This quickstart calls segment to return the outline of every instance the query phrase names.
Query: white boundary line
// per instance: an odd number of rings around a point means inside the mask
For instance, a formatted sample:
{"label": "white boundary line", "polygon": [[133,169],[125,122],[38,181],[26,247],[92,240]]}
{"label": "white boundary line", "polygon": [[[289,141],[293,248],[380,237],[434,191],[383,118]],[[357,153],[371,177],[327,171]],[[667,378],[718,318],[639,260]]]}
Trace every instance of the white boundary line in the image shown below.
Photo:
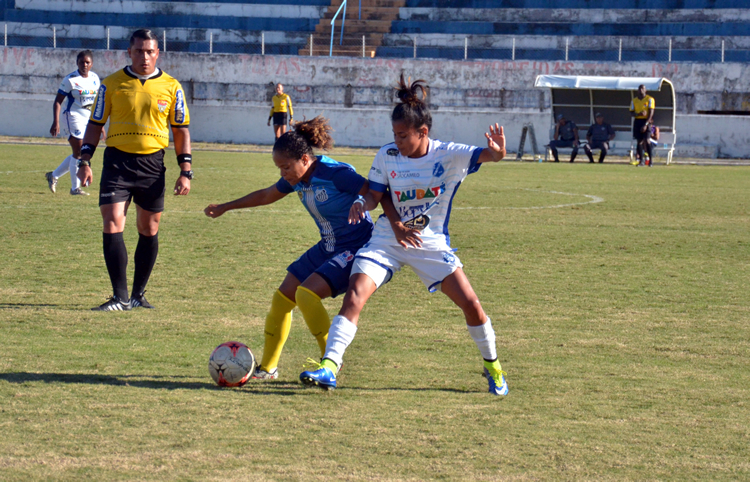
{"label": "white boundary line", "polygon": [[519,190],[571,196],[582,196],[590,199],[589,201],[574,203],[540,206],[518,207],[454,207],[455,210],[483,210],[487,209],[508,210],[544,209],[554,209],[575,206],[604,202],[605,200],[598,196],[586,194],[581,194],[526,188],[515,188]]}

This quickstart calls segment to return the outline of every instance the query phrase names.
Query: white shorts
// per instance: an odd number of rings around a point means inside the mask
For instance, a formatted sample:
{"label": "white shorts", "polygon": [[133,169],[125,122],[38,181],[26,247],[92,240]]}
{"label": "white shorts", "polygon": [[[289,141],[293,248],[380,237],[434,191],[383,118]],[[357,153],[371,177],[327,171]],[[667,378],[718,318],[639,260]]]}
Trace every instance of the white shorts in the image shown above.
{"label": "white shorts", "polygon": [[69,111],[64,113],[63,123],[63,130],[67,135],[67,137],[73,137],[79,139],[83,138],[89,119],[89,117],[80,115]]}
{"label": "white shorts", "polygon": [[378,288],[391,279],[393,271],[399,271],[404,264],[410,266],[423,282],[430,292],[434,292],[440,289],[440,285],[444,279],[463,266],[459,259],[451,250],[436,251],[408,248],[404,248],[400,246],[379,246],[367,244],[357,252],[352,269],[351,274],[362,273],[370,277],[375,283]]}

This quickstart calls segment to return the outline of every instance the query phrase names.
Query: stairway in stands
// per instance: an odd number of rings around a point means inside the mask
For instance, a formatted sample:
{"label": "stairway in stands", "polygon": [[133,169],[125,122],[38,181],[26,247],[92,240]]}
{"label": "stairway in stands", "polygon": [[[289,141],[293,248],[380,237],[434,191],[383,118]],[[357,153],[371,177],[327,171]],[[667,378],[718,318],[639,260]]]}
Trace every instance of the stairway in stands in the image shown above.
{"label": "stairway in stands", "polygon": [[[361,0],[361,20],[359,10],[360,0],[348,0],[346,8],[346,17],[342,40],[341,29],[343,10],[336,19],[334,30],[334,37],[332,54],[338,56],[346,56],[363,57],[363,35],[365,39],[364,56],[373,56],[382,43],[383,35],[390,32],[392,22],[399,19],[399,9],[405,5],[405,0]],[[328,55],[330,51],[331,39],[331,20],[341,5],[343,0],[332,0],[331,5],[316,27],[313,37],[312,54],[309,38],[305,47],[299,50],[299,55]]]}

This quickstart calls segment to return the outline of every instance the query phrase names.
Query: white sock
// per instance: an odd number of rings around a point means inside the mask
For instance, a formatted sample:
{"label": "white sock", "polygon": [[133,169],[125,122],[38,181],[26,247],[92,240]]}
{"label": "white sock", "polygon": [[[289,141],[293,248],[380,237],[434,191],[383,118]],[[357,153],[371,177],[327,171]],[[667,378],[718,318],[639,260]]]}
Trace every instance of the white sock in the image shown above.
{"label": "white sock", "polygon": [[355,337],[357,330],[357,326],[343,316],[337,314],[333,319],[330,327],[326,347],[325,357],[333,361],[340,367],[342,362],[344,353]]}
{"label": "white sock", "polygon": [[68,159],[70,159],[69,164],[69,168],[71,179],[71,190],[75,190],[81,187],[81,183],[77,176],[78,169],[77,165],[78,159],[77,159],[71,155]]}
{"label": "white sock", "polygon": [[53,171],[53,176],[58,179],[64,175],[69,172],[70,166],[70,159],[74,156],[70,155],[64,159],[60,165]]}
{"label": "white sock", "polygon": [[496,339],[490,318],[488,316],[484,325],[476,326],[471,326],[467,325],[468,331],[475,342],[482,356],[486,360],[493,360],[497,359]]}

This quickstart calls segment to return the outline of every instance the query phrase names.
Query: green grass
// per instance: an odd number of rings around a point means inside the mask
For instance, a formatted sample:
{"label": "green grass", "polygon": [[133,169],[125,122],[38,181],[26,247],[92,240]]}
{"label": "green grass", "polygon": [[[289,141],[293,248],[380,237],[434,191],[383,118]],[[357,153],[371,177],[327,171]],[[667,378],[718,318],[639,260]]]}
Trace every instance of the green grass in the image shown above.
{"label": "green grass", "polygon": [[[49,193],[43,175],[69,153],[64,146],[2,146],[0,157],[0,479],[295,480],[699,480],[750,479],[750,303],[749,168],[677,166],[638,169],[625,165],[499,163],[468,177],[455,200],[451,225],[452,243],[497,331],[500,355],[511,389],[505,400],[488,395],[480,358],[459,310],[440,294],[430,295],[408,268],[372,297],[364,312],[336,392],[303,389],[296,380],[306,357],[315,356],[318,348],[297,311],[277,380],[233,389],[216,388],[207,373],[207,356],[220,342],[237,339],[261,355],[264,318],[272,293],[284,277],[286,266],[317,240],[316,228],[294,195],[266,208],[230,213],[214,221],[201,214],[209,202],[226,201],[274,183],[278,175],[268,154],[198,152],[192,193],[186,198],[168,197],[160,235],[160,254],[147,293],[157,310],[102,314],[89,311],[111,292],[103,260],[96,186],[88,199],[66,195],[70,179],[62,178],[57,196]],[[333,154],[366,174],[372,157]],[[132,262],[137,236],[133,218],[125,231]],[[174,182],[177,168],[172,151],[168,157],[168,183]],[[341,299],[325,302],[331,314],[337,312]],[[96,155],[96,185],[102,162]]]}

